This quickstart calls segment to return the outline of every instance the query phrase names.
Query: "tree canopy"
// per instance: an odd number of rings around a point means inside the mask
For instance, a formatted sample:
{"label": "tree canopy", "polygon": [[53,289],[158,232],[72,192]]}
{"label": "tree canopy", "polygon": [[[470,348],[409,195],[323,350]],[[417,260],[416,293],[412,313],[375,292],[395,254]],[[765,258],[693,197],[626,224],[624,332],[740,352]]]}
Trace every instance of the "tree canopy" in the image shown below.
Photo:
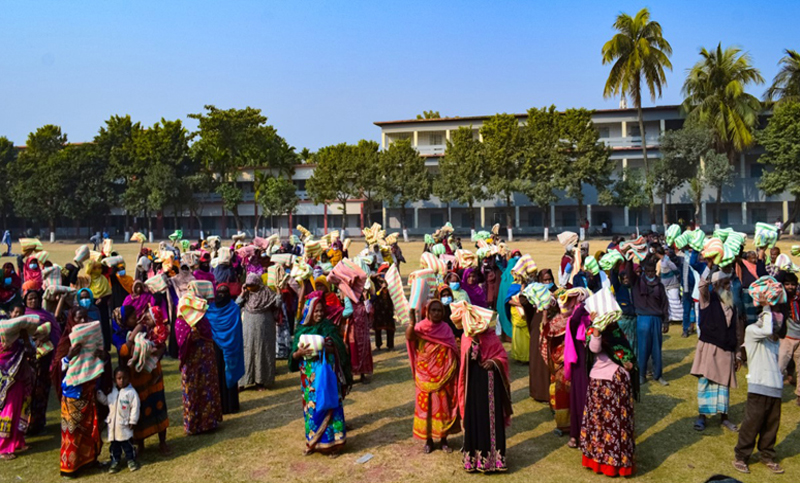
{"label": "tree canopy", "polygon": [[384,201],[391,207],[399,207],[401,211],[401,228],[406,229],[406,205],[411,202],[427,200],[430,196],[431,190],[431,181],[424,160],[412,146],[410,140],[396,140],[381,154],[379,160],[380,185],[379,192]]}
{"label": "tree canopy", "polygon": [[785,49],[785,56],[778,61],[780,67],[765,95],[765,100],[779,103],[788,102],[800,102],[800,54],[797,50]]}
{"label": "tree canopy", "polygon": [[483,145],[474,137],[472,126],[462,126],[451,132],[451,139],[446,142],[445,156],[439,160],[438,173],[433,180],[432,191],[442,202],[447,203],[458,202],[468,206],[472,228],[475,229],[475,214],[474,203],[485,200],[488,196],[484,187],[487,177],[483,154]]}
{"label": "tree canopy", "polygon": [[800,211],[800,142],[800,102],[791,102],[787,101],[778,105],[765,129],[759,133],[758,140],[766,151],[758,160],[773,169],[763,171],[759,187],[768,195],[775,195],[787,191],[795,197],[794,205],[789,219],[784,221],[784,225],[795,221]]}
{"label": "tree canopy", "polygon": [[506,228],[511,228],[514,224],[511,210],[513,194],[524,189],[524,184],[519,175],[524,162],[524,138],[517,118],[511,114],[496,114],[485,121],[480,130],[483,139],[485,162],[487,173],[487,193],[492,196],[498,196],[505,201]]}
{"label": "tree canopy", "polygon": [[324,147],[315,154],[316,168],[306,184],[308,193],[315,203],[328,204],[332,201],[338,201],[342,207],[342,228],[347,228],[347,200],[355,198],[360,194],[358,180],[361,175],[359,159],[354,146],[343,143]]}

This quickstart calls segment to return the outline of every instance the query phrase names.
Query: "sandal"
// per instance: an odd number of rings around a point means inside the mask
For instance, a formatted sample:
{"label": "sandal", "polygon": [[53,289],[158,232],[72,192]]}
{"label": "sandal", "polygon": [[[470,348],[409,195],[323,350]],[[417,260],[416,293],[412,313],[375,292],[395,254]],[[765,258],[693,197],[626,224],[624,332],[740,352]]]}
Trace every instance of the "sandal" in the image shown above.
{"label": "sandal", "polygon": [[570,439],[567,444],[568,447],[572,448],[576,448],[578,447],[577,440],[576,442],[575,438],[570,438]]}
{"label": "sandal", "polygon": [[706,422],[705,418],[698,418],[695,422],[693,428],[697,431],[704,431],[706,427]]}
{"label": "sandal", "polygon": [[426,454],[430,454],[433,450],[433,448],[431,444],[428,444],[426,443],[423,448],[423,452]]}
{"label": "sandal", "polygon": [[748,465],[744,462],[742,461],[736,460],[732,463],[734,468],[738,471],[742,473],[749,474],[750,472]]}
{"label": "sandal", "polygon": [[0,455],[0,460],[4,460],[8,461],[11,460],[16,459],[17,456],[13,453],[6,453],[8,454],[4,454]]}
{"label": "sandal", "polygon": [[448,444],[443,444],[441,447],[441,449],[444,453],[449,454],[453,452],[452,448],[447,445]]}
{"label": "sandal", "polygon": [[740,432],[738,426],[731,422],[731,421],[727,419],[721,422],[721,426],[727,429],[732,432],[736,433]]}
{"label": "sandal", "polygon": [[785,471],[779,464],[773,461],[767,462],[769,461],[762,461],[763,464],[774,474],[783,474]]}

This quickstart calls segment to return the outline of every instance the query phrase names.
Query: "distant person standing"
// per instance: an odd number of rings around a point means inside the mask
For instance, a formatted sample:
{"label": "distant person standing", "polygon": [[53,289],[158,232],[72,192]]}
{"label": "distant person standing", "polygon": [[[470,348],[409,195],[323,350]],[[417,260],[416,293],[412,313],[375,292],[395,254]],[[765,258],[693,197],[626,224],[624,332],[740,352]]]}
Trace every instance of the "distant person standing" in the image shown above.
{"label": "distant person standing", "polygon": [[90,237],[89,241],[93,243],[93,250],[96,251],[102,240],[100,232],[96,232],[92,237]]}
{"label": "distant person standing", "polygon": [[11,255],[11,247],[12,245],[11,234],[9,230],[5,230],[2,240],[2,244],[4,244],[7,246],[6,255],[9,256]]}

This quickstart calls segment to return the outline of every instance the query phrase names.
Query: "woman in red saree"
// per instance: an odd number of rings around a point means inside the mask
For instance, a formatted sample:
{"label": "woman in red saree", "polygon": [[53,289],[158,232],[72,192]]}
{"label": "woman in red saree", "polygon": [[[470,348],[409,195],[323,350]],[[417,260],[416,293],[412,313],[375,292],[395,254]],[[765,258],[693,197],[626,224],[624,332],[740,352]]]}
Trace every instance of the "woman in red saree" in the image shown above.
{"label": "woman in red saree", "polygon": [[551,306],[546,310],[542,327],[540,349],[541,347],[541,355],[544,359],[549,369],[549,405],[554,414],[556,426],[555,434],[562,436],[569,433],[570,427],[570,381],[564,376],[564,353],[565,335],[569,316],[561,314],[555,298],[560,294],[560,290],[551,301]]}
{"label": "woman in red saree", "polygon": [[458,350],[453,332],[447,324],[443,323],[444,313],[444,306],[441,301],[435,299],[428,302],[426,313],[427,317],[416,324],[412,314],[412,322],[406,330],[408,352],[415,383],[415,405],[413,431],[414,437],[426,441],[423,451],[428,454],[433,450],[434,440],[441,440],[441,450],[447,453],[453,452],[447,441],[448,435],[460,432],[457,400],[456,396],[458,367]]}

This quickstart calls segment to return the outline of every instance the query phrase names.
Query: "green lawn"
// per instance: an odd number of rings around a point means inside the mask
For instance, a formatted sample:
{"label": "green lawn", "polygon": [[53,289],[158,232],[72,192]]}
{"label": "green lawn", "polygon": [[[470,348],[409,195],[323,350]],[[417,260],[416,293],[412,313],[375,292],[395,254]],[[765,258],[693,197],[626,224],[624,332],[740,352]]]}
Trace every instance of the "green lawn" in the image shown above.
{"label": "green lawn", "polygon": [[[581,467],[580,451],[566,448],[566,439],[552,435],[554,424],[549,408],[528,398],[527,366],[511,363],[514,410],[508,441],[509,473],[496,476],[466,475],[460,468],[459,453],[446,455],[438,451],[426,456],[421,451],[421,443],[411,438],[414,387],[402,339],[398,336],[396,351],[377,353],[373,384],[356,386],[346,402],[345,413],[350,429],[345,453],[334,461],[319,455],[303,457],[304,438],[298,374],[288,374],[285,363],[281,363],[275,388],[261,392],[249,391],[241,394],[242,412],[226,418],[220,429],[211,434],[187,437],[183,433],[179,375],[176,361],[164,360],[168,404],[172,426],[167,433],[174,453],[168,457],[159,456],[155,437],[149,441],[140,472],[107,475],[96,472],[87,474],[84,480],[129,482],[248,481],[303,481],[394,482],[423,477],[428,482],[489,479],[508,482],[606,481]],[[673,326],[664,343],[665,376],[671,386],[644,385],[642,401],[636,405],[637,459],[638,474],[632,480],[644,482],[699,482],[716,473],[734,474],[731,464],[736,435],[720,429],[715,419],[703,434],[692,430],[696,409],[696,379],[689,374],[696,338],[681,339],[679,327]],[[0,462],[0,482],[49,482],[59,480],[59,413],[52,401],[45,435],[29,439],[31,450],[11,462]],[[794,404],[793,387],[784,389],[784,410],[777,451],[787,473],[775,478],[761,464],[753,463],[751,475],[742,475],[741,480],[754,483],[776,478],[789,482],[800,481],[800,409]],[[513,244],[534,256],[540,267],[555,266],[561,248],[556,243],[526,242]],[[740,388],[732,392],[732,420],[737,423],[742,420],[746,395],[744,371],[738,374]],[[52,250],[56,259],[62,262],[75,246],[58,246]],[[409,262],[419,255],[417,246],[403,246]],[[366,464],[356,464],[356,460],[368,452],[375,456]],[[455,448],[461,443],[461,436],[451,439]],[[106,446],[101,458],[108,459]]]}

